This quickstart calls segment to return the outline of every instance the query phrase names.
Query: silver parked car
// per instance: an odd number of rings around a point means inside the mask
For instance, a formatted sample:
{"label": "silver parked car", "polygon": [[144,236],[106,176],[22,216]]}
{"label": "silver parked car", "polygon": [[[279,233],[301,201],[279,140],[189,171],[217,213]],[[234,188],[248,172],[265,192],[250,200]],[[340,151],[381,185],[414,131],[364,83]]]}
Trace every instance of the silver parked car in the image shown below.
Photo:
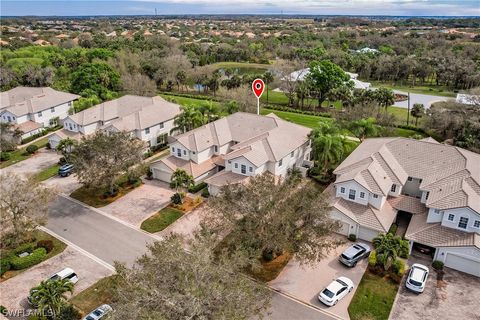
{"label": "silver parked car", "polygon": [[97,320],[102,318],[107,314],[113,310],[111,306],[107,304],[103,304],[91,312],[81,320]]}
{"label": "silver parked car", "polygon": [[339,259],[340,262],[349,267],[353,267],[356,266],[357,262],[362,259],[368,257],[371,251],[370,247],[367,244],[358,242],[347,248],[340,256]]}

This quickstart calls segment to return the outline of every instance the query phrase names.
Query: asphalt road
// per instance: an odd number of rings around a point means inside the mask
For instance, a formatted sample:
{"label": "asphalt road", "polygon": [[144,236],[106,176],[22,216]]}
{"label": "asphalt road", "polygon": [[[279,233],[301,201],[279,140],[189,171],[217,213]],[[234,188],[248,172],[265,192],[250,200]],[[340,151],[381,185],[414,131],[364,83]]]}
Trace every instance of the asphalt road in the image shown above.
{"label": "asphalt road", "polygon": [[[93,209],[80,204],[66,196],[59,196],[51,206],[49,213],[49,219],[46,228],[96,257],[111,265],[116,261],[124,262],[128,265],[132,265],[138,257],[147,251],[146,245],[155,241],[155,238],[101,214]],[[332,320],[336,318],[277,293],[273,293],[271,308],[266,318],[274,320]]]}
{"label": "asphalt road", "polygon": [[[423,104],[427,110],[431,105],[435,102],[444,101],[446,101],[450,99],[455,99],[446,97],[430,95],[414,93],[410,93],[410,107],[412,108],[414,104],[418,103],[419,104]],[[394,103],[394,106],[404,108],[408,108],[408,100],[404,100],[406,101],[399,101]],[[396,93],[408,95],[408,93],[403,91],[395,90],[393,91]]]}

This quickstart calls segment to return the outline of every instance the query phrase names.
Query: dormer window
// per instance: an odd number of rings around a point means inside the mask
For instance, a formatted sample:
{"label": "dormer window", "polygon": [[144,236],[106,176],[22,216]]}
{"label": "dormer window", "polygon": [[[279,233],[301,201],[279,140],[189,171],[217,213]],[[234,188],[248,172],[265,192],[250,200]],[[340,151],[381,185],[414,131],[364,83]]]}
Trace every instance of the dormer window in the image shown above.
{"label": "dormer window", "polygon": [[215,145],[214,148],[214,152],[216,152],[217,154],[218,150],[218,146]]}
{"label": "dormer window", "polygon": [[340,189],[340,193],[344,194],[345,192],[345,187],[341,187]]}
{"label": "dormer window", "polygon": [[414,179],[412,177],[407,177],[409,178],[406,180],[411,181]]}
{"label": "dormer window", "polygon": [[429,192],[426,192],[425,200],[428,200],[429,194]]}
{"label": "dormer window", "polygon": [[466,229],[468,224],[468,221],[469,219],[465,217],[460,217],[458,225],[459,228]]}
{"label": "dormer window", "polygon": [[378,197],[378,195],[377,194],[373,194],[373,198],[377,199]]}
{"label": "dormer window", "polygon": [[396,186],[394,183],[391,188],[391,192],[396,192]]}
{"label": "dormer window", "polygon": [[150,132],[150,128],[146,128],[145,130],[145,134],[149,134]]}

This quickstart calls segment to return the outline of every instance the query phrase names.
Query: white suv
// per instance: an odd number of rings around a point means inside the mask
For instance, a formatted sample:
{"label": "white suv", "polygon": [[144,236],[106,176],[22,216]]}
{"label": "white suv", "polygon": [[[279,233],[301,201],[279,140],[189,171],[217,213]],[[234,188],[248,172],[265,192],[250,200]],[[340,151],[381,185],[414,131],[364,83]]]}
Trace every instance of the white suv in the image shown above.
{"label": "white suv", "polygon": [[417,293],[421,293],[424,291],[426,282],[429,274],[429,268],[421,264],[413,264],[409,272],[406,282],[406,288],[407,288],[412,291]]}

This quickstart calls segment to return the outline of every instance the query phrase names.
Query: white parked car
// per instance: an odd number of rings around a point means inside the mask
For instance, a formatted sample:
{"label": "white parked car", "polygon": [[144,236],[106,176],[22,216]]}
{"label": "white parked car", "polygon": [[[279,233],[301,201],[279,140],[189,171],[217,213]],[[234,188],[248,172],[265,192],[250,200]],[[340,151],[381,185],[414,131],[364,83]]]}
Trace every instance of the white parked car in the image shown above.
{"label": "white parked car", "polygon": [[67,279],[73,284],[77,283],[79,279],[78,278],[77,274],[70,268],[66,268],[58,272],[51,276],[48,280],[60,280]]}
{"label": "white parked car", "polygon": [[330,283],[327,287],[320,292],[318,298],[321,302],[328,306],[332,306],[336,305],[339,300],[340,300],[350,292],[351,292],[354,287],[353,282],[349,279],[345,277],[339,277],[339,278]]}
{"label": "white parked car", "polygon": [[103,304],[94,310],[82,319],[83,320],[97,320],[102,318],[107,314],[113,310],[111,306],[107,304]]}
{"label": "white parked car", "polygon": [[424,291],[426,282],[429,274],[429,268],[421,264],[413,264],[409,272],[406,282],[406,288],[407,288],[412,291],[417,293],[421,293]]}

